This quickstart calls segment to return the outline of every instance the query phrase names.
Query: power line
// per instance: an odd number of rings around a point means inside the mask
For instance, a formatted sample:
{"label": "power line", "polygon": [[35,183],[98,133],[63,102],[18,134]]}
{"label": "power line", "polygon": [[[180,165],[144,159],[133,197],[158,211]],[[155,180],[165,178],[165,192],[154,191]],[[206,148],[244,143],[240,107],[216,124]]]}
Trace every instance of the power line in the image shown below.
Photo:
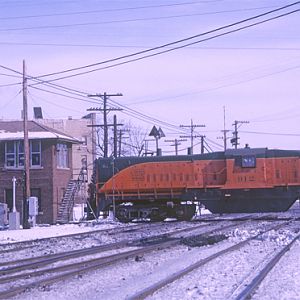
{"label": "power line", "polygon": [[[79,44],[57,43],[52,43],[18,42],[10,42],[0,41],[0,45],[14,45],[27,46],[31,46],[62,47],[75,47],[80,48],[78,47],[95,48],[133,48],[147,49],[150,48],[145,46],[139,45],[118,45],[106,44],[108,45],[102,44]],[[190,47],[187,49],[191,50],[195,49],[198,50],[227,50],[238,51],[242,50],[257,51],[300,51],[300,47]]]}
{"label": "power line", "polygon": [[[279,11],[299,4],[299,1],[293,3],[261,14],[232,23],[228,25],[222,26],[212,30],[179,40],[159,46],[151,48],[145,50],[122,56],[104,61],[91,64],[79,67],[67,69],[62,71],[45,74],[38,77],[39,78],[47,77],[66,73],[80,70],[104,64],[109,63],[139,55],[140,55],[157,50],[181,43],[206,35],[238,25]],[[276,19],[286,16],[299,11],[299,9],[292,11],[258,22],[232,30],[231,31],[216,35],[209,38],[198,41],[169,49],[153,54],[149,55],[136,59],[121,63],[122,64],[150,57],[172,51],[196,44],[205,41],[209,40],[232,33]],[[97,69],[84,73],[80,73],[73,75],[69,75],[71,77],[80,75],[96,71]],[[55,80],[63,79],[68,78],[69,77],[63,77]]]}
{"label": "power line", "polygon": [[0,87],[7,87],[20,85],[23,83],[19,82],[17,83],[13,83],[0,85]]}
{"label": "power line", "polygon": [[[171,124],[164,121],[162,121],[153,117],[151,117],[137,111],[131,109],[125,106],[111,100],[107,100],[117,106],[125,109],[127,111],[123,111],[122,113],[135,118],[146,123],[150,124],[157,123],[161,124],[166,127],[170,128],[170,130],[175,129],[179,132],[179,127],[176,125]],[[70,96],[63,94],[55,92],[40,88],[36,87],[30,87],[44,92],[45,92],[68,98],[90,103],[99,104],[99,102],[91,101],[89,101],[85,93],[85,96],[77,95],[79,97]],[[71,92],[68,93],[72,94]]]}
{"label": "power line", "polygon": [[275,6],[265,6],[263,7],[253,8],[245,9],[247,8],[233,10],[229,10],[212,12],[201,13],[185,14],[166,16],[162,16],[142,18],[129,19],[119,20],[113,20],[97,22],[71,23],[73,24],[50,25],[44,25],[25,27],[8,28],[4,28],[0,29],[0,32],[22,31],[29,30],[36,30],[60,28],[66,28],[86,26],[95,25],[99,25],[119,23],[125,23],[145,21],[150,21],[170,19],[188,17],[201,16],[208,15],[212,15],[237,12],[246,11],[258,10],[273,7]]}
{"label": "power line", "polygon": [[2,110],[14,101],[17,97],[23,90],[24,89],[20,89],[15,95],[3,104],[0,108]]}
{"label": "power line", "polygon": [[263,132],[247,131],[239,131],[242,133],[254,134],[265,135],[283,136],[300,136],[300,134],[290,133],[279,133]]}
{"label": "power line", "polygon": [[[210,37],[197,41],[165,50],[152,54],[146,55],[138,58],[132,59],[122,62],[99,68],[70,75],[65,76],[49,80],[46,81],[48,82],[52,82],[64,79],[66,79],[82,75],[91,73],[97,71],[104,70],[123,65],[133,62],[136,62],[144,59],[153,57],[166,53],[185,48],[185,47],[207,41],[223,36],[236,32],[240,31],[244,29],[248,28],[282,17],[298,12],[300,9],[298,9],[291,12],[287,13],[262,21],[254,23],[250,25],[245,26],[223,33]],[[43,75],[39,77],[36,78],[40,78],[45,76]]]}
{"label": "power line", "polygon": [[[86,14],[103,13],[112,12],[127,11],[134,10],[147,9],[158,8],[167,7],[182,6],[200,4],[207,3],[211,3],[211,1],[191,1],[191,2],[174,3],[166,4],[154,5],[142,6],[132,7],[120,8],[110,9],[94,10],[82,11],[63,13],[44,14],[36,15],[14,16],[8,17],[4,17],[0,18],[0,20],[10,20],[34,18],[54,17],[61,16],[82,15]],[[212,1],[213,2],[219,2],[217,1]]]}
{"label": "power line", "polygon": [[217,90],[234,86],[246,83],[265,78],[279,74],[298,69],[300,68],[300,65],[296,65],[296,66],[273,72],[272,72],[268,74],[257,76],[253,78],[242,80],[239,81],[234,83],[228,84],[226,84],[210,88],[205,89],[198,91],[170,97],[165,97],[156,99],[140,101],[129,104],[134,104],[151,103],[161,101],[168,99],[172,99],[189,96],[193,95],[197,95],[203,93]]}
{"label": "power line", "polygon": [[4,73],[0,73],[0,76],[4,76],[9,77],[17,78],[21,79],[23,77],[14,75]]}

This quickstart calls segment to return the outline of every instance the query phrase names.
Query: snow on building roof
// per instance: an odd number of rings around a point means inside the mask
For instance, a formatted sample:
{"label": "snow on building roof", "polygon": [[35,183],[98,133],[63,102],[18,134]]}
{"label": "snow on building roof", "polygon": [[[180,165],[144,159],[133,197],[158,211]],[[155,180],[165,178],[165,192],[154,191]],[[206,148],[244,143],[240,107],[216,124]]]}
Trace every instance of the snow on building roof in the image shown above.
{"label": "snow on building roof", "polygon": [[[28,133],[29,139],[58,139],[66,141],[73,143],[82,143],[77,139],[64,133],[33,121],[28,121]],[[11,140],[15,140],[24,139],[23,121],[0,121],[0,141]]]}

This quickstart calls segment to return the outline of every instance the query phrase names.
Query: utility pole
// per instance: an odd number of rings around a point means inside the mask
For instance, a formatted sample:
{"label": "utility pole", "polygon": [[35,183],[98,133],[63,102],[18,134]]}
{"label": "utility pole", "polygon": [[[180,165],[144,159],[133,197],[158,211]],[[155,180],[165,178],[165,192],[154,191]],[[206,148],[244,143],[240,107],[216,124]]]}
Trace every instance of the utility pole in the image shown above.
{"label": "utility pole", "polygon": [[26,67],[25,60],[23,60],[23,118],[24,140],[24,172],[25,178],[24,183],[25,185],[23,199],[23,229],[29,229],[30,225],[28,221],[28,200],[30,196],[30,176],[29,172],[30,164],[29,149],[28,126],[28,120],[27,97],[27,86]]}
{"label": "utility pole", "polygon": [[204,152],[204,147],[205,149],[204,144],[204,138],[207,136],[202,135],[200,136],[201,140],[201,154],[205,153]]}
{"label": "utility pole", "polygon": [[119,111],[123,109],[117,108],[107,108],[107,101],[109,97],[124,96],[120,93],[114,94],[108,94],[105,92],[104,94],[100,94],[88,95],[88,97],[100,97],[103,101],[103,108],[91,108],[87,110],[90,111],[99,111],[103,112],[103,125],[92,125],[95,127],[103,127],[104,133],[104,152],[103,156],[106,157],[108,157],[108,127],[114,125],[108,125],[107,122],[107,116],[110,111]]}
{"label": "utility pole", "polygon": [[178,146],[182,144],[179,142],[187,141],[187,139],[176,139],[172,140],[165,140],[165,142],[168,142],[175,143],[170,146],[175,146],[175,154],[177,157],[178,153]]}
{"label": "utility pole", "polygon": [[205,125],[197,125],[193,124],[193,120],[191,118],[191,125],[180,125],[180,127],[190,128],[191,132],[189,136],[185,135],[187,136],[180,136],[180,138],[189,138],[191,139],[191,143],[190,154],[193,154],[193,148],[194,142],[193,144],[194,138],[201,137],[201,135],[194,135],[194,129],[198,127],[205,127]]}
{"label": "utility pole", "polygon": [[227,133],[230,131],[226,129],[226,113],[225,106],[223,106],[223,130],[220,131],[223,133],[223,137],[219,137],[217,138],[223,139],[224,149],[225,152],[227,148],[227,138],[228,140]]}
{"label": "utility pole", "polygon": [[94,113],[91,114],[92,131],[92,161],[94,162],[96,158],[96,140],[95,136],[96,134],[94,124],[95,126],[96,118],[96,114]]}
{"label": "utility pole", "polygon": [[114,142],[114,149],[113,156],[116,157],[117,157],[117,152],[118,154],[117,150],[118,146],[117,148],[118,144],[117,146],[117,117],[118,116],[114,115],[113,122],[113,126]]}
{"label": "utility pole", "polygon": [[152,157],[153,154],[153,151],[150,151],[148,150],[149,142],[157,141],[154,139],[146,139],[144,140],[145,150],[145,156],[148,156],[149,153]]}
{"label": "utility pole", "polygon": [[[237,149],[238,144],[239,146],[238,139],[239,141],[238,133],[238,129],[242,124],[246,124],[250,122],[248,121],[238,121],[236,119],[232,125],[234,126],[233,136],[231,140],[232,145]],[[240,126],[237,125],[240,124]]]}
{"label": "utility pole", "polygon": [[124,135],[124,133],[128,132],[128,130],[124,130],[120,129],[119,131],[118,129],[118,137],[119,135],[118,142],[118,154],[119,158],[121,156],[122,146],[122,139],[125,138],[129,138],[127,137],[123,137]]}

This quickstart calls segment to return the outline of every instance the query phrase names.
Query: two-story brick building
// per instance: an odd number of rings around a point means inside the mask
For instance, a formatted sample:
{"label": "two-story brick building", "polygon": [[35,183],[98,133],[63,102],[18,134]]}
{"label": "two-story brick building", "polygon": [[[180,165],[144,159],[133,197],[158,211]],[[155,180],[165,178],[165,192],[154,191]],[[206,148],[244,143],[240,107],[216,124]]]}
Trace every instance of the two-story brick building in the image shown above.
{"label": "two-story brick building", "polygon": [[[29,121],[28,124],[30,155],[30,184],[31,196],[38,196],[39,206],[39,214],[37,218],[37,223],[55,223],[57,218],[58,210],[60,204],[67,186],[72,176],[72,144],[80,142],[76,139],[66,134],[33,121]],[[0,201],[8,204],[10,210],[12,207],[12,177],[17,178],[16,197],[16,204],[17,210],[22,214],[24,170],[24,142],[23,121],[0,121]]]}

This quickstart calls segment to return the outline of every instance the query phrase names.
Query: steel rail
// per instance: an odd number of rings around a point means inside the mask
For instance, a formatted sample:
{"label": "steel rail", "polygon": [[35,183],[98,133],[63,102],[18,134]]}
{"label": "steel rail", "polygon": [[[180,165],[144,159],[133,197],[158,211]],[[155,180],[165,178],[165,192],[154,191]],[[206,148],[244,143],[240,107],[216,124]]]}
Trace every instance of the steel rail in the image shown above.
{"label": "steel rail", "polygon": [[115,263],[123,259],[128,258],[147,253],[156,249],[161,249],[172,246],[178,243],[178,240],[174,240],[163,243],[125,252],[126,253],[116,254],[112,256],[99,258],[92,261],[91,265],[85,262],[82,262],[76,265],[72,264],[67,266],[69,268],[73,266],[74,270],[61,274],[39,280],[32,283],[23,285],[18,287],[10,288],[7,290],[0,292],[0,299],[6,299],[10,297],[14,296],[29,289],[42,285],[47,285],[52,284],[56,282],[73,276],[104,267],[113,263]]}
{"label": "steel rail", "polygon": [[200,260],[193,264],[169,276],[138,292],[133,295],[125,299],[128,300],[140,300],[152,295],[152,294],[158,290],[182,277],[196,269],[221,256],[230,252],[238,249],[265,233],[272,230],[276,230],[290,223],[290,221],[271,227],[264,231],[239,243],[229,247]]}
{"label": "steel rail", "polygon": [[[181,242],[181,238],[173,238],[175,239],[165,242],[161,242],[151,246],[145,246],[139,249],[129,251],[104,257],[96,258],[89,261],[85,261],[77,263],[73,263],[66,265],[54,268],[50,268],[46,270],[34,271],[30,273],[20,274],[13,276],[4,278],[2,283],[13,280],[19,278],[38,276],[44,274],[60,271],[72,270],[68,272],[48,278],[42,279],[38,281],[28,284],[20,286],[15,288],[11,288],[5,291],[0,291],[0,299],[6,299],[22,292],[33,287],[36,287],[42,284],[51,284],[62,279],[66,278],[92,270],[100,268],[119,261],[125,258],[131,257],[147,253],[156,249],[160,250],[172,246],[176,246]],[[219,228],[215,228],[209,231],[202,233],[203,235],[228,229],[228,228],[236,226],[236,224],[230,224],[226,226],[220,226]],[[194,227],[192,228],[187,228],[179,230],[182,231],[180,232],[197,229]],[[198,227],[204,227],[199,225]],[[178,232],[173,233],[177,234]]]}
{"label": "steel rail", "polygon": [[[50,264],[56,262],[60,260],[65,260],[74,258],[79,257],[91,255],[95,255],[95,253],[99,253],[119,248],[126,247],[138,246],[141,242],[146,241],[156,240],[170,237],[177,234],[185,232],[190,232],[198,229],[206,227],[210,225],[200,225],[193,227],[180,229],[158,235],[146,237],[146,238],[132,240],[132,241],[125,240],[113,243],[81,249],[53,254],[45,256],[40,256],[36,257],[4,262],[0,263],[0,266],[17,265],[7,268],[0,269],[0,275],[4,275],[13,273],[31,268],[36,268]],[[204,234],[208,234],[214,231],[219,230],[226,229],[226,227],[231,227],[235,224],[230,224],[226,226],[221,226],[205,232]],[[2,282],[2,278],[0,276],[0,283]]]}
{"label": "steel rail", "polygon": [[0,254],[8,253],[13,252],[21,251],[22,250],[26,250],[34,247],[34,245],[30,245],[25,247],[20,248],[16,248],[8,249],[0,250]]}
{"label": "steel rail", "polygon": [[[13,247],[20,245],[33,244],[46,241],[55,240],[59,240],[65,238],[70,238],[78,236],[88,236],[99,233],[104,232],[114,236],[116,234],[130,232],[149,227],[149,228],[153,229],[154,228],[159,227],[163,224],[169,224],[165,222],[166,223],[160,223],[159,225],[151,223],[146,223],[141,224],[128,226],[124,227],[117,227],[106,229],[102,229],[94,230],[63,235],[44,238],[40,238],[31,240],[20,241],[2,244],[0,242],[0,249],[7,247],[7,249],[0,250],[0,254],[5,253],[11,251],[20,251],[27,248],[28,246],[21,248],[14,249]],[[238,221],[241,219],[243,222],[248,216],[252,216],[250,215],[245,216],[233,219],[229,219],[223,218],[219,221]],[[202,220],[205,222],[215,221],[212,216],[211,220]],[[197,222],[202,221],[201,219],[196,219],[191,222]]]}
{"label": "steel rail", "polygon": [[[94,230],[88,231],[75,233],[49,237],[45,238],[40,238],[31,240],[19,241],[10,243],[0,244],[0,248],[8,247],[25,244],[30,244],[53,240],[57,239],[57,240],[65,238],[80,236],[88,236],[92,234],[97,234],[102,232],[114,234],[118,233],[120,233],[115,231],[121,231],[122,234],[122,229],[127,229],[123,231],[126,232],[126,230],[131,231],[133,230],[133,229],[134,228],[122,227],[117,227],[115,228],[104,229]],[[130,225],[135,228],[134,229],[135,230],[137,230],[143,228],[143,225]]]}
{"label": "steel rail", "polygon": [[279,252],[272,257],[272,258],[265,266],[261,271],[251,282],[235,299],[236,300],[243,300],[250,299],[251,296],[255,291],[268,274],[279,261],[286,252],[289,251],[292,246],[300,236],[300,234],[298,234],[294,239]]}

